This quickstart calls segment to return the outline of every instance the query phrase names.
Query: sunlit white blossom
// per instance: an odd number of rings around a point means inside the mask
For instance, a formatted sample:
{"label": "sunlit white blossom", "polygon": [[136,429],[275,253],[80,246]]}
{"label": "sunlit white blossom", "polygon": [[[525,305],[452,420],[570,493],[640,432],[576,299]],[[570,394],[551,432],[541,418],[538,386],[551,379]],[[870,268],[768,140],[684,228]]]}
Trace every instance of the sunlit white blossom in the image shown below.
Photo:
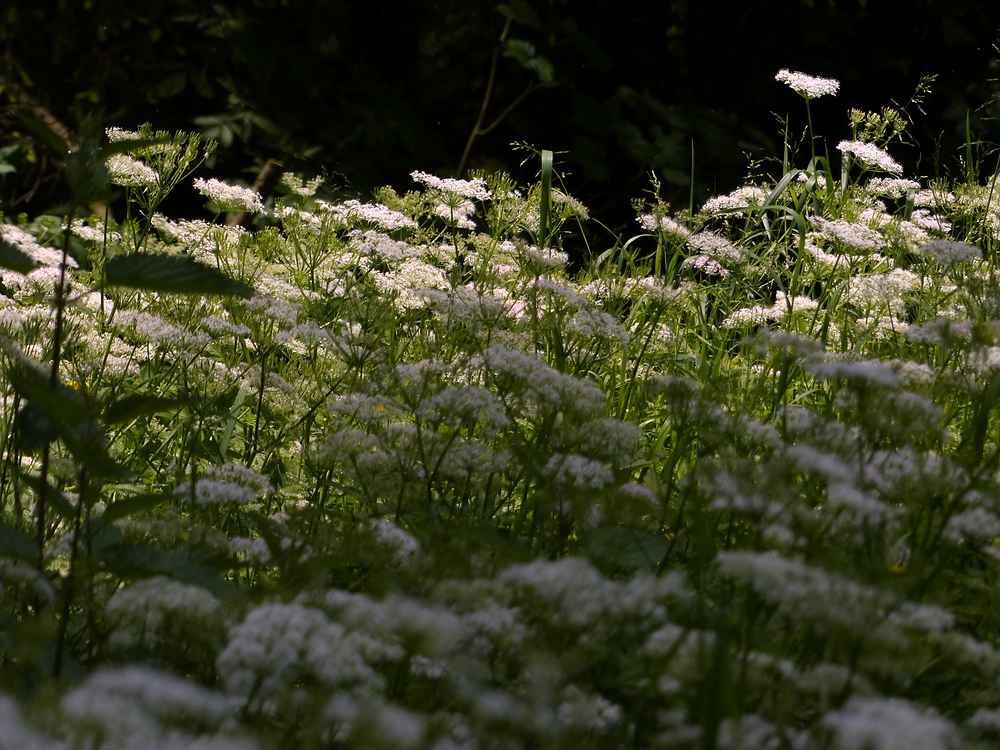
{"label": "sunlit white blossom", "polygon": [[812,99],[827,95],[835,95],[841,86],[837,79],[816,77],[782,68],[775,76],[775,80],[785,83],[797,93],[807,99]]}
{"label": "sunlit white blossom", "polygon": [[420,171],[414,171],[410,174],[414,180],[436,190],[462,196],[466,198],[483,201],[490,199],[491,195],[484,179],[478,178],[471,180],[465,180],[450,178],[442,178]]}
{"label": "sunlit white blossom", "polygon": [[223,211],[239,211],[251,213],[259,213],[264,211],[263,201],[258,193],[250,189],[228,184],[218,179],[208,179],[196,178],[193,186],[201,193],[214,203]]}
{"label": "sunlit white blossom", "polygon": [[897,162],[885,151],[872,144],[861,141],[845,141],[838,143],[837,149],[856,158],[866,167],[896,174],[903,172],[903,167]]}

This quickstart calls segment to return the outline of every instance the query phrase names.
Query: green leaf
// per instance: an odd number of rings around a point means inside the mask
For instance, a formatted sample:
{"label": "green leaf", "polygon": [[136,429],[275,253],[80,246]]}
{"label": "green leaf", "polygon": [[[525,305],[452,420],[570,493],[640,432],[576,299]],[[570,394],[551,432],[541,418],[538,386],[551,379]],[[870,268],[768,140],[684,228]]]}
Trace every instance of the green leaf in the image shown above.
{"label": "green leaf", "polygon": [[57,154],[64,155],[69,152],[69,147],[66,140],[40,119],[33,117],[22,110],[16,110],[17,117],[27,129],[31,131]]}
{"label": "green leaf", "polygon": [[553,163],[553,151],[544,149],[541,153],[542,164],[541,174],[540,219],[539,224],[538,245],[542,248],[546,248],[549,229],[549,219],[551,203]]}
{"label": "green leaf", "polygon": [[105,276],[107,285],[181,294],[205,294],[234,295],[250,298],[253,294],[253,289],[227,276],[218,270],[198,262],[189,256],[181,255],[147,254],[138,253],[109,259],[105,265]]}
{"label": "green leaf", "polygon": [[625,567],[654,569],[667,553],[670,543],[665,537],[622,527],[601,527],[589,533],[585,539],[585,546],[588,553],[595,561],[609,563]]}
{"label": "green leaf", "polygon": [[180,399],[136,394],[130,394],[112,402],[105,407],[103,414],[105,424],[121,423],[128,422],[139,417],[148,416],[158,413],[176,410],[192,403],[197,399],[185,398]]}
{"label": "green leaf", "polygon": [[156,508],[172,500],[170,496],[151,494],[145,494],[124,498],[109,505],[101,515],[101,519],[107,523],[138,513]]}
{"label": "green leaf", "polygon": [[545,57],[538,55],[533,44],[525,40],[519,39],[508,39],[504,45],[504,56],[513,59],[524,68],[535,73],[542,83],[551,83],[554,79],[554,69],[552,65]]}
{"label": "green leaf", "polygon": [[[56,487],[51,482],[47,482],[46,500],[49,508],[53,510],[65,520],[70,521],[74,520],[76,515],[76,506]],[[32,489],[36,494],[40,493],[42,485],[40,476],[27,474],[19,471],[19,480]]]}
{"label": "green leaf", "polygon": [[94,202],[105,201],[110,197],[110,175],[100,154],[100,150],[95,146],[88,146],[69,153],[64,166],[64,172],[69,186],[78,202],[84,206]]}
{"label": "green leaf", "polygon": [[0,236],[0,268],[2,268],[15,271],[19,273],[26,274],[35,268],[36,264],[35,260],[11,243]]}
{"label": "green leaf", "polygon": [[28,535],[0,521],[0,556],[22,560],[34,563],[38,560],[38,548],[34,540]]}
{"label": "green leaf", "polygon": [[193,552],[159,549],[136,545],[119,544],[107,546],[100,551],[99,557],[111,573],[126,578],[165,575],[179,581],[200,586],[221,597],[232,598],[242,595],[241,589],[221,579],[216,571],[211,568],[204,557]]}
{"label": "green leaf", "polygon": [[46,375],[26,362],[8,368],[7,374],[12,386],[27,403],[22,411],[22,427],[30,428],[39,447],[55,437],[59,438],[79,464],[94,476],[108,478],[131,476],[130,470],[112,458],[107,449],[107,441],[102,427],[96,420],[84,395],[61,383],[52,388]]}

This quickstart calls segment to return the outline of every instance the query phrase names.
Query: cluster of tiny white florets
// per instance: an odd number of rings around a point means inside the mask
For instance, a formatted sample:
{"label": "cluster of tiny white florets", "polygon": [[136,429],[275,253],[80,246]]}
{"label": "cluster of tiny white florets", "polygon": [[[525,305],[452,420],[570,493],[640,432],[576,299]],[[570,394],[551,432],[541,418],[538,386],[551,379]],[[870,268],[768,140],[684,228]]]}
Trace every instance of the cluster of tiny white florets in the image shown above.
{"label": "cluster of tiny white florets", "polygon": [[138,160],[126,154],[116,154],[111,156],[106,160],[105,165],[113,184],[128,187],[152,188],[158,186],[160,177],[155,170]]}
{"label": "cluster of tiny white florets", "polygon": [[685,239],[692,233],[689,229],[671,217],[664,215],[658,217],[652,213],[640,214],[637,218],[638,223],[646,230],[652,232],[662,232],[666,235],[675,237],[679,239]]}
{"label": "cluster of tiny white florets", "polygon": [[491,195],[484,179],[478,178],[471,180],[465,180],[450,178],[442,178],[420,171],[415,171],[410,174],[414,180],[436,190],[474,200],[485,201],[490,199]]}
{"label": "cluster of tiny white florets", "polygon": [[198,178],[193,182],[196,189],[219,207],[223,211],[236,211],[252,213],[259,213],[264,211],[263,201],[258,193],[250,189],[238,186],[230,185],[218,179],[207,179]]}
{"label": "cluster of tiny white florets", "polygon": [[748,209],[763,205],[768,195],[762,188],[755,186],[740,187],[731,193],[709,199],[701,208],[701,213],[710,214],[725,212],[723,216],[743,217]]}
{"label": "cluster of tiny white florets", "polygon": [[845,141],[838,143],[837,149],[846,154],[853,155],[865,168],[876,169],[896,174],[903,172],[903,167],[890,156],[887,152],[872,144],[861,141]]}
{"label": "cluster of tiny white florets", "polygon": [[206,470],[206,476],[196,481],[192,492],[190,483],[185,483],[177,487],[175,494],[181,498],[192,497],[197,505],[242,505],[273,492],[274,488],[266,477],[249,468],[237,463],[228,463],[223,465],[211,465]]}
{"label": "cluster of tiny white florets", "polygon": [[417,226],[416,222],[401,213],[381,204],[364,204],[356,200],[349,200],[341,204],[333,205],[318,201],[317,205],[331,215],[339,218],[346,223],[363,222],[373,224],[386,231],[394,231],[402,229],[412,229]]}
{"label": "cluster of tiny white florets", "polygon": [[775,75],[775,80],[785,83],[791,87],[794,91],[807,99],[817,98],[826,95],[835,95],[839,89],[840,83],[835,79],[810,76],[803,73],[782,69]]}
{"label": "cluster of tiny white florets", "polygon": [[[10,224],[0,224],[0,238],[9,243],[26,255],[37,264],[50,267],[57,267],[63,262],[63,253],[59,250],[39,244],[34,236],[25,230]],[[68,254],[65,259],[68,266],[74,268],[78,267],[77,261]]]}

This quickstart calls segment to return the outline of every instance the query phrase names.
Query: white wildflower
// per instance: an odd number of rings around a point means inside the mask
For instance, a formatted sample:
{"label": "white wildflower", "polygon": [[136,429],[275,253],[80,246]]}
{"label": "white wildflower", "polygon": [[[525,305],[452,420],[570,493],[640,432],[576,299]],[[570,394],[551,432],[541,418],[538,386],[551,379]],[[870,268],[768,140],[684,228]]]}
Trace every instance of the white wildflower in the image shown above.
{"label": "white wildflower", "polygon": [[954,725],[948,720],[928,710],[923,710],[906,701],[895,698],[863,698],[855,696],[849,699],[843,707],[823,717],[823,724],[833,731],[838,750],[947,750],[954,747],[958,738]]}
{"label": "white wildflower", "polygon": [[387,519],[372,519],[369,526],[375,533],[376,538],[380,544],[391,550],[397,563],[402,564],[408,562],[412,556],[419,552],[420,544],[413,536]]}
{"label": "white wildflower", "polygon": [[849,301],[861,307],[866,307],[874,305],[887,305],[892,309],[899,309],[902,304],[902,295],[916,288],[920,282],[919,277],[912,271],[897,268],[887,273],[853,277],[849,282],[846,297]]}
{"label": "white wildflower", "polygon": [[982,249],[967,243],[942,240],[936,240],[922,246],[917,250],[923,255],[931,258],[946,268],[957,262],[965,262],[982,258]]}
{"label": "white wildflower", "polygon": [[921,187],[919,182],[912,180],[897,178],[871,178],[864,187],[870,194],[895,199],[902,199],[910,191],[918,191]]}
{"label": "white wildflower", "polygon": [[779,320],[783,315],[783,311],[773,306],[768,307],[757,305],[752,307],[738,309],[728,315],[722,324],[723,328],[740,328],[746,326],[755,326],[764,325],[770,321]]}
{"label": "white wildflower", "polygon": [[612,341],[616,341],[622,346],[627,346],[630,339],[629,331],[613,316],[601,310],[590,308],[579,311],[568,323],[566,327],[567,331],[589,338]]}
{"label": "white wildflower", "polygon": [[845,220],[831,221],[819,216],[814,216],[809,219],[828,240],[838,242],[850,248],[867,252],[879,250],[886,246],[884,238],[875,230],[863,224],[849,222]]}
{"label": "white wildflower", "polygon": [[785,83],[791,87],[794,91],[807,99],[812,99],[827,95],[835,95],[839,89],[840,83],[835,79],[810,76],[803,73],[782,69],[775,75],[775,80]]}
{"label": "white wildflower", "polygon": [[614,477],[613,472],[601,462],[582,456],[574,454],[567,455],[556,453],[550,459],[543,470],[543,474],[549,478],[556,486],[579,490],[589,489],[598,490],[602,489],[613,481]]}
{"label": "white wildflower", "polygon": [[125,154],[114,154],[106,160],[105,166],[110,176],[112,183],[120,186],[150,188],[158,186],[160,177],[153,169],[134,158]]}
{"label": "white wildflower", "polygon": [[568,254],[555,248],[550,247],[542,248],[532,245],[523,245],[520,249],[522,255],[531,260],[551,269],[561,269],[565,267],[569,260]]}
{"label": "white wildflower", "polygon": [[727,195],[718,196],[710,199],[701,207],[701,214],[711,214],[726,211],[726,216],[743,217],[746,213],[744,209],[761,206],[767,198],[767,194],[762,188],[755,186],[740,187]]}
{"label": "white wildflower", "polygon": [[230,185],[218,179],[206,179],[198,178],[194,181],[195,188],[219,207],[223,211],[236,211],[252,213],[259,213],[264,211],[264,206],[260,195],[251,189]]}
{"label": "white wildflower", "polygon": [[687,245],[706,256],[721,261],[738,262],[742,259],[744,254],[742,250],[727,239],[710,231],[702,231],[687,238]]}
{"label": "white wildflower", "polygon": [[927,231],[942,234],[947,234],[951,231],[952,223],[943,217],[932,213],[927,209],[918,208],[913,211],[910,220],[911,223]]}
{"label": "white wildflower", "polygon": [[97,219],[91,220],[91,225],[85,224],[81,219],[77,219],[72,222],[71,232],[85,241],[90,242],[103,243],[105,240],[105,232],[107,235],[106,239],[111,242],[121,242],[121,233],[114,231],[107,231],[103,222]]}
{"label": "white wildflower", "polygon": [[650,232],[659,231],[667,235],[680,239],[685,239],[690,236],[691,232],[689,229],[672,218],[668,216],[664,215],[657,218],[653,213],[639,215],[636,219],[642,227]]}
{"label": "white wildflower", "polygon": [[401,213],[381,204],[365,204],[353,199],[338,205],[332,205],[318,200],[316,205],[330,215],[338,218],[347,223],[356,222],[365,222],[376,225],[386,231],[391,231],[416,228],[416,222]]}
{"label": "white wildflower", "polygon": [[192,492],[190,483],[184,483],[175,489],[174,494],[182,498],[193,498],[195,503],[201,505],[225,505],[230,504],[241,505],[271,493],[274,489],[270,482],[262,475],[238,463],[229,463],[222,465],[211,465],[206,470],[206,477],[197,481]]}
{"label": "white wildflower", "polygon": [[[27,255],[35,262],[44,266],[57,267],[61,264],[63,256],[62,251],[55,248],[40,245],[32,234],[11,224],[0,224],[0,238],[14,246],[19,250]],[[78,264],[72,256],[66,255],[66,262],[68,267],[77,268]]]}
{"label": "white wildflower", "polygon": [[436,206],[434,210],[435,215],[440,217],[462,229],[475,229],[476,225],[472,218],[476,210],[475,204],[468,200],[463,200],[453,204],[449,203],[443,203]]}
{"label": "white wildflower", "polygon": [[215,666],[227,693],[244,704],[248,711],[277,715],[286,701],[294,703],[305,698],[308,683],[313,681],[328,689],[360,689],[362,694],[380,691],[382,680],[365,661],[362,652],[367,636],[349,634],[343,626],[331,621],[319,610],[295,604],[275,604],[261,605],[252,610],[243,622],[230,630],[228,644],[218,657]]}
{"label": "white wildflower", "polygon": [[883,593],[876,589],[867,588],[850,579],[781,556],[774,552],[726,551],[717,556],[716,563],[722,575],[748,585],[764,600],[776,606],[779,612],[795,621],[812,624],[822,631],[834,627],[851,632],[863,632],[881,617]]}
{"label": "white wildflower", "polygon": [[730,271],[709,255],[699,255],[686,259],[682,265],[692,267],[696,270],[710,276],[729,277]]}
{"label": "white wildflower", "polygon": [[465,180],[449,178],[440,178],[421,171],[414,171],[410,174],[414,180],[436,190],[461,196],[466,198],[483,201],[488,200],[491,196],[484,179]]}
{"label": "white wildflower", "polygon": [[866,167],[897,174],[903,172],[903,167],[897,162],[885,151],[872,144],[860,141],[845,141],[838,143],[837,149],[846,154],[853,155]]}

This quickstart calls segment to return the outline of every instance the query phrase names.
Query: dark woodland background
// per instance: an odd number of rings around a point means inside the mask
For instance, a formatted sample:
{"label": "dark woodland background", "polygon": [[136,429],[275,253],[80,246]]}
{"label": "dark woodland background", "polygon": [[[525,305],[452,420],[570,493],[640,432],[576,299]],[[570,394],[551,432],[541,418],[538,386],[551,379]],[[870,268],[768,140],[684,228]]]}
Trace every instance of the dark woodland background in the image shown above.
{"label": "dark woodland background", "polygon": [[[409,190],[414,168],[450,177],[472,169],[504,168],[521,180],[532,179],[538,167],[513,142],[554,150],[570,191],[612,228],[635,227],[630,200],[648,192],[650,170],[663,180],[662,196],[679,207],[689,203],[692,151],[696,199],[732,190],[747,178],[750,161],[781,156],[785,116],[796,139],[807,124],[803,100],[773,78],[781,67],[841,80],[840,94],[812,102],[813,123],[830,150],[850,133],[846,110],[907,104],[923,76],[938,75],[920,106],[909,105],[916,144],[891,149],[912,176],[930,177],[961,173],[968,122],[989,170],[992,144],[1000,141],[999,3],[979,0],[915,0],[905,3],[853,0],[749,0],[738,7],[702,0],[623,3],[563,0],[357,2],[353,0],[142,0],[5,0],[0,7],[0,211],[40,215],[65,198],[58,168],[61,156],[45,144],[44,129],[64,129],[76,143],[99,136],[107,125],[133,129],[145,121],[162,130],[196,130],[222,144],[205,175],[252,182],[268,158],[306,175],[325,174],[330,185],[364,196],[384,183]],[[201,216],[201,198],[195,194],[164,207],[175,214]],[[477,135],[462,159],[491,83],[493,87]]]}

